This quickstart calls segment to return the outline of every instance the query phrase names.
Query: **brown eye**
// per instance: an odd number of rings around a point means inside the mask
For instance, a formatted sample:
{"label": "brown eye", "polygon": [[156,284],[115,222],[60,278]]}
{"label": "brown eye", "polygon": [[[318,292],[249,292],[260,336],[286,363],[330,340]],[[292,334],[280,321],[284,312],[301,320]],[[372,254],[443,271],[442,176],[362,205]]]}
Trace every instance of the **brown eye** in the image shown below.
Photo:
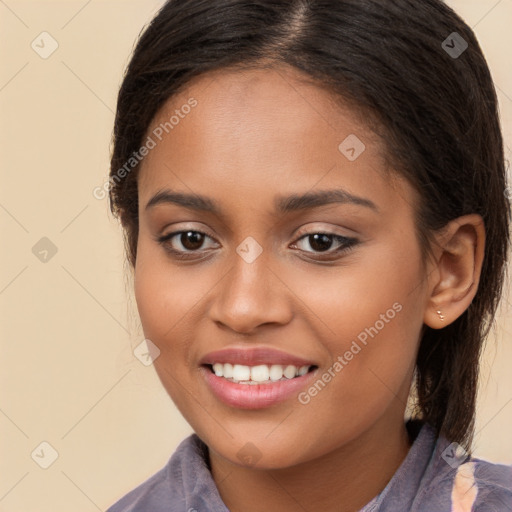
{"label": "brown eye", "polygon": [[157,240],[169,253],[185,255],[188,253],[192,253],[201,252],[206,239],[211,239],[211,237],[202,232],[194,230],[188,230],[186,231],[180,231],[171,233],[158,238]]}
{"label": "brown eye", "polygon": [[203,233],[192,231],[182,232],[178,239],[184,248],[191,251],[199,249],[203,243],[205,235]]}
{"label": "brown eye", "polygon": [[328,235],[320,233],[315,234],[307,236],[310,246],[316,251],[324,252],[330,249],[332,245],[333,241],[333,235]]}
{"label": "brown eye", "polygon": [[[358,241],[353,238],[349,238],[330,233],[310,233],[301,237],[296,243],[297,247],[302,242],[307,241],[312,250],[308,250],[305,248],[300,249],[308,253],[323,253],[328,252],[332,254],[342,252],[354,246]],[[339,246],[333,250],[332,249],[333,243]]]}

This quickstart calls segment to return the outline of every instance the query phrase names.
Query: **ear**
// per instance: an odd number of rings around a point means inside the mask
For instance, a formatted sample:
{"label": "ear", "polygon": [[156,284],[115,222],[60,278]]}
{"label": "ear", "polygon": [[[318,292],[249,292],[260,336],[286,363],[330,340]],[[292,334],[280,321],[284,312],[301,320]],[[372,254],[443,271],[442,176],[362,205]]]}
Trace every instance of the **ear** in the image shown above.
{"label": "ear", "polygon": [[424,323],[433,329],[440,329],[453,322],[468,308],[477,292],[483,262],[485,245],[485,231],[484,222],[481,216],[476,214],[471,214],[452,220],[436,237],[436,241],[433,252],[435,257],[429,270],[429,280],[427,303],[424,316]]}

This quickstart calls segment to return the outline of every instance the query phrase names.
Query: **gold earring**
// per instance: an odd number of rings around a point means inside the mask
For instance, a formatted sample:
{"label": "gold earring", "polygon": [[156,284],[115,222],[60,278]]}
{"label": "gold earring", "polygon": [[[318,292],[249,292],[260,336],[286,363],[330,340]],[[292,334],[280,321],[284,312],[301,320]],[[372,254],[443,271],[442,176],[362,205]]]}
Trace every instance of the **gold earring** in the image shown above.
{"label": "gold earring", "polygon": [[441,321],[444,321],[445,317],[442,313],[442,312],[440,309],[435,312],[438,314]]}

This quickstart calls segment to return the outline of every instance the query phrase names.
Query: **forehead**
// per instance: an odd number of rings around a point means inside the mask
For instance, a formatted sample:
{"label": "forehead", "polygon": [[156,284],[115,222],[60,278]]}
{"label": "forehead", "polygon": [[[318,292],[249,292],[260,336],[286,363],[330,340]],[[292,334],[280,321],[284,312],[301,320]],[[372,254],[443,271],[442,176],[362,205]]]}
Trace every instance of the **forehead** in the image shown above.
{"label": "forehead", "polygon": [[[364,116],[340,97],[329,92],[310,77],[289,66],[282,66],[275,68],[238,69],[229,68],[216,70],[196,77],[178,94],[167,100],[152,122],[148,132],[167,121],[193,97],[197,101],[197,105],[187,117],[187,126],[204,129],[196,134],[201,135],[205,132],[227,138],[226,142],[237,142],[245,134],[249,135],[258,131],[258,136],[262,137],[265,133],[275,139],[279,139],[279,130],[286,129],[285,135],[297,133],[311,136],[313,130],[319,133],[330,131],[340,136],[349,128],[365,138],[372,138],[372,145],[380,145],[380,140],[367,128]],[[184,131],[176,126],[172,130],[174,134]]]}
{"label": "forehead", "polygon": [[[294,69],[284,67],[275,69],[219,70],[197,77],[179,94],[169,99],[160,110],[147,131],[147,136],[152,137],[156,144],[142,162],[139,177],[139,194],[143,203],[157,189],[171,186],[189,192],[201,192],[198,188],[217,191],[219,196],[229,190],[232,198],[248,192],[260,198],[278,192],[300,193],[321,182],[322,188],[343,184],[350,190],[355,188],[379,191],[383,185],[389,185],[389,176],[384,175],[383,145],[376,135],[363,123],[360,114],[342,103],[331,94]],[[347,158],[347,145],[362,153],[354,160]]]}

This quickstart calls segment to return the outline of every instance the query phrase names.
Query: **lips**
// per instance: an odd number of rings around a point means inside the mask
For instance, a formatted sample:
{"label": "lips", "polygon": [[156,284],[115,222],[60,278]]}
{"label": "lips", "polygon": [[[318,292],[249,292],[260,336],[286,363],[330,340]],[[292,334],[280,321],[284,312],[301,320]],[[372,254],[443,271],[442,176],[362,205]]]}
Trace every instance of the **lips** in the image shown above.
{"label": "lips", "polygon": [[262,348],[240,349],[231,348],[209,353],[201,359],[201,373],[207,385],[216,397],[229,406],[246,409],[259,409],[271,406],[287,400],[296,395],[301,389],[305,388],[316,373],[317,367],[314,362],[300,357],[270,348]]}

